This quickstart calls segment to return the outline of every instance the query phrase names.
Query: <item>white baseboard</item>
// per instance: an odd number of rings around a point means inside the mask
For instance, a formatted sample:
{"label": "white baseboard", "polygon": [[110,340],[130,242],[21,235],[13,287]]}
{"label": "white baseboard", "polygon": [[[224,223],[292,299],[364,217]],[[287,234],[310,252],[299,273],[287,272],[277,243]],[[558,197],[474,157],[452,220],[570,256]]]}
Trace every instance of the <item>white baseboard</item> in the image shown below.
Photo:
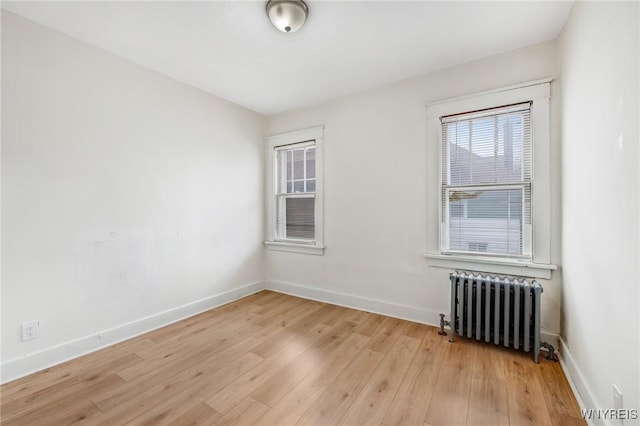
{"label": "white baseboard", "polygon": [[[560,338],[559,341],[560,363],[581,409],[591,409],[603,407],[597,400],[584,377],[568,347],[564,339]],[[589,425],[602,424],[606,423],[595,423],[590,418],[585,420]]]}
{"label": "white baseboard", "polygon": [[264,283],[259,281],[209,297],[198,300],[149,316],[77,339],[17,358],[3,362],[1,366],[1,383],[6,383],[47,368],[95,351],[181,320],[252,294],[264,289]]}
{"label": "white baseboard", "polygon": [[440,319],[439,312],[432,311],[417,307],[392,303],[384,301],[362,297],[351,294],[340,293],[302,285],[284,282],[271,280],[265,282],[265,289],[295,296],[350,308],[379,314],[434,326],[439,326]]}

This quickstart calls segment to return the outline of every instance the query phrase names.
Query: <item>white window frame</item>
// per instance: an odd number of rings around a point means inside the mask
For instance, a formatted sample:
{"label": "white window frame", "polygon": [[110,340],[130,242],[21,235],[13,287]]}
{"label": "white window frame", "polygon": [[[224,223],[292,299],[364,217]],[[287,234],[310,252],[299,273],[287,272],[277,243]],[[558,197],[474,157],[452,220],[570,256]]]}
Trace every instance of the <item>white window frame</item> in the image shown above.
{"label": "white window frame", "polygon": [[[266,228],[266,239],[265,244],[268,249],[273,250],[318,255],[324,255],[323,220],[323,157],[324,125],[267,137],[266,148],[266,215],[267,219]],[[289,239],[281,240],[277,239],[277,165],[277,151],[287,146],[306,143],[311,142],[315,145],[316,178],[315,201],[314,215],[315,219],[315,237],[313,241]]]}
{"label": "white window frame", "polygon": [[[483,272],[543,278],[550,278],[552,270],[558,269],[556,265],[551,264],[550,163],[550,86],[552,79],[545,79],[495,90],[431,103],[427,105],[427,185],[428,189],[427,218],[427,252],[425,256],[429,265],[437,267],[474,270]],[[532,172],[531,180],[532,196],[532,228],[531,259],[517,259],[492,255],[447,253],[441,252],[441,220],[442,140],[441,117],[456,114],[487,109],[531,101],[531,150]]]}

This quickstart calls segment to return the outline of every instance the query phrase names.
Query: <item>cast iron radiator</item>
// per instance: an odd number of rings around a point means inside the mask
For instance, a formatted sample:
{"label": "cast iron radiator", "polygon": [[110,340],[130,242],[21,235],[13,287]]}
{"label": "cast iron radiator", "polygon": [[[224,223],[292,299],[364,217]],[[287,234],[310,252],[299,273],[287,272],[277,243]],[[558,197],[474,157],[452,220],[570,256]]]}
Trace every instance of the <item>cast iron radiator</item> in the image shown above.
{"label": "cast iron radiator", "polygon": [[543,288],[536,280],[530,282],[524,279],[513,277],[495,277],[478,273],[457,271],[450,274],[451,288],[451,302],[450,321],[444,321],[444,314],[441,314],[440,334],[445,335],[444,326],[448,324],[451,328],[450,342],[454,342],[456,333],[466,337],[524,350],[526,352],[533,351],[534,362],[538,363],[540,348],[544,346],[548,351],[547,359],[555,361],[554,348],[546,342],[540,342],[540,307]]}

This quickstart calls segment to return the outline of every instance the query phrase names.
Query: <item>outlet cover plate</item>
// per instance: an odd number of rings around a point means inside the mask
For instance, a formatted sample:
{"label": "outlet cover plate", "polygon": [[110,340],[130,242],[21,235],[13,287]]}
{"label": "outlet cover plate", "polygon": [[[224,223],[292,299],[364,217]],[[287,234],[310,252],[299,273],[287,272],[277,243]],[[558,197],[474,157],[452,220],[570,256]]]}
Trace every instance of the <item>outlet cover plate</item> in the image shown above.
{"label": "outlet cover plate", "polygon": [[39,336],[39,323],[38,319],[33,321],[29,321],[22,324],[22,341],[26,341],[34,339]]}

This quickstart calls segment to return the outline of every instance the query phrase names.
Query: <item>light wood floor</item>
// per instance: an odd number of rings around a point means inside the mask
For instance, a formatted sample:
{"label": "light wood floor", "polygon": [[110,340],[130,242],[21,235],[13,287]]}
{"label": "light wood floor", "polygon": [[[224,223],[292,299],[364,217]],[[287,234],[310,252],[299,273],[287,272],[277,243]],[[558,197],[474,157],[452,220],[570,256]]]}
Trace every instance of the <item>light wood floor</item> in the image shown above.
{"label": "light wood floor", "polygon": [[265,291],[238,301],[2,386],[0,390],[3,425],[87,424],[92,425],[151,424],[189,425],[194,424],[336,425],[341,424],[398,425],[581,425],[579,409],[560,366],[542,358],[537,366],[529,355],[486,344],[462,340],[451,343],[433,327]]}

